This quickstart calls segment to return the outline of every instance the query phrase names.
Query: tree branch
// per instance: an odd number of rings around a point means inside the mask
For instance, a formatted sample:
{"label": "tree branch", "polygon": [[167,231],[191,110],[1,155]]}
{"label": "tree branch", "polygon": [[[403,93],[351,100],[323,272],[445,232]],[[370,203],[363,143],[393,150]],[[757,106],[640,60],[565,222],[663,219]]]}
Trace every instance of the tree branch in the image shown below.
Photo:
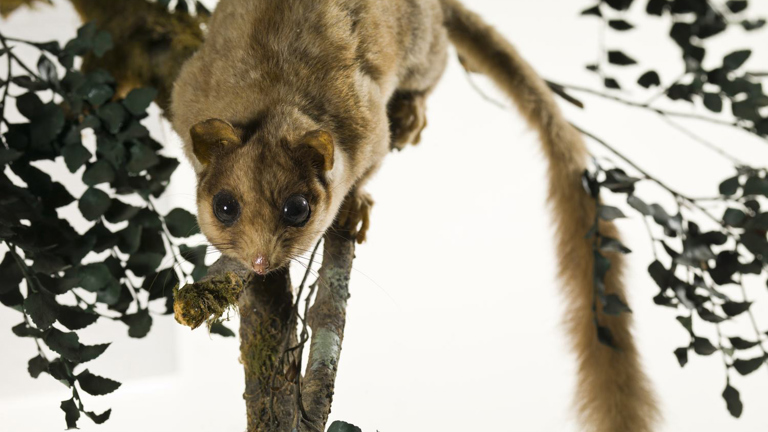
{"label": "tree branch", "polygon": [[308,365],[304,378],[293,376],[292,370],[301,362],[301,350],[294,349],[302,344],[297,341],[297,304],[300,298],[294,299],[287,270],[270,273],[265,277],[258,277],[238,262],[226,257],[220,258],[210,269],[207,278],[176,291],[174,308],[178,322],[194,328],[206,321],[216,320],[233,303],[230,296],[221,293],[239,292],[238,306],[240,314],[241,361],[245,369],[246,385],[244,396],[248,417],[248,431],[283,431],[297,418],[302,418],[298,430],[323,431],[329,415],[345,325],[350,273],[354,256],[354,237],[347,231],[332,229],[325,237],[323,262],[317,283],[317,297],[307,319],[312,332]]}
{"label": "tree branch", "polygon": [[303,382],[302,398],[305,403],[308,420],[315,429],[324,430],[330,410],[346,320],[346,309],[349,296],[349,282],[355,246],[354,237],[348,231],[332,230],[325,237],[323,262],[320,272],[317,298],[311,310],[308,319],[312,331],[311,348],[306,372]]}

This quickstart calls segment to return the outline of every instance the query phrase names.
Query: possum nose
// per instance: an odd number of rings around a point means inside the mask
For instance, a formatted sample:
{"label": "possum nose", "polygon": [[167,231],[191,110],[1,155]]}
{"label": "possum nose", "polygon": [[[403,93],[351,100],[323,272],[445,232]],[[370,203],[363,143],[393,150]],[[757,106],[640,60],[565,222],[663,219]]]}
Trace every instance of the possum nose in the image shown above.
{"label": "possum nose", "polygon": [[261,275],[265,275],[269,268],[269,262],[267,258],[262,255],[258,255],[253,262],[253,269],[257,274]]}

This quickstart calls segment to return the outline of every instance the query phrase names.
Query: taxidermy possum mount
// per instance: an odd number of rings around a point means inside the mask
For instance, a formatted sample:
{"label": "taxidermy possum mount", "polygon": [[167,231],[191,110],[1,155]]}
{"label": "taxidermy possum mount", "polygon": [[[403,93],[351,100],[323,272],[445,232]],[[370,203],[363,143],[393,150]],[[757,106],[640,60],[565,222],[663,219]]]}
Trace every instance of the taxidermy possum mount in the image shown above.
{"label": "taxidermy possum mount", "polygon": [[[580,179],[586,165],[586,148],[579,133],[564,119],[548,87],[500,34],[455,0],[221,0],[210,22],[208,35],[201,49],[183,67],[172,96],[172,119],[197,174],[198,219],[202,231],[216,248],[262,275],[287,265],[293,256],[307,252],[334,221],[354,231],[359,242],[365,239],[372,199],[363,191],[366,181],[378,170],[388,152],[418,141],[425,121],[425,101],[444,71],[450,40],[468,69],[488,75],[514,102],[531,127],[538,131],[549,164],[550,196],[558,238],[559,270],[570,313],[567,322],[579,363],[577,407],[587,429],[600,432],[643,432],[653,430],[657,412],[650,386],[643,373],[632,337],[628,313],[607,319],[617,350],[599,344],[591,312],[593,289],[593,254],[591,240],[584,238],[594,220],[595,202],[582,189]],[[606,291],[623,297],[620,255],[615,254],[606,281]],[[606,222],[600,231],[616,238],[615,227]]]}

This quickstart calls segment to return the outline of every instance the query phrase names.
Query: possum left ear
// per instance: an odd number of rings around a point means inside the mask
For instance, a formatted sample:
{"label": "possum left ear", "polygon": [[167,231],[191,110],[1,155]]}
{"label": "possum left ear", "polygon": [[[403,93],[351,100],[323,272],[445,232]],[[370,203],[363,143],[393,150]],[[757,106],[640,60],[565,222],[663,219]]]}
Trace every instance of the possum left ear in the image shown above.
{"label": "possum left ear", "polygon": [[324,130],[317,130],[306,133],[299,142],[299,144],[308,146],[318,154],[323,160],[322,166],[325,171],[329,171],[333,169],[334,163],[334,140],[330,133]]}
{"label": "possum left ear", "polygon": [[208,165],[215,157],[220,152],[228,146],[237,145],[241,144],[241,140],[234,128],[230,123],[220,119],[211,119],[195,124],[190,130],[190,134],[192,141],[194,154],[202,165]]}

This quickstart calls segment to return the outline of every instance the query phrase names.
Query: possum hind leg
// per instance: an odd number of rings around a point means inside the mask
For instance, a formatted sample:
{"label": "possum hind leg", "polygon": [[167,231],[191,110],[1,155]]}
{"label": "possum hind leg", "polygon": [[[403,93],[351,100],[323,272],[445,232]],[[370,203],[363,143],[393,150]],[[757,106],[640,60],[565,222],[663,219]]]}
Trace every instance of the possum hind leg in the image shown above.
{"label": "possum hind leg", "polygon": [[387,106],[387,111],[390,125],[391,149],[402,150],[407,144],[419,144],[421,137],[421,133],[427,124],[426,115],[426,94],[421,92],[398,91],[392,97]]}

